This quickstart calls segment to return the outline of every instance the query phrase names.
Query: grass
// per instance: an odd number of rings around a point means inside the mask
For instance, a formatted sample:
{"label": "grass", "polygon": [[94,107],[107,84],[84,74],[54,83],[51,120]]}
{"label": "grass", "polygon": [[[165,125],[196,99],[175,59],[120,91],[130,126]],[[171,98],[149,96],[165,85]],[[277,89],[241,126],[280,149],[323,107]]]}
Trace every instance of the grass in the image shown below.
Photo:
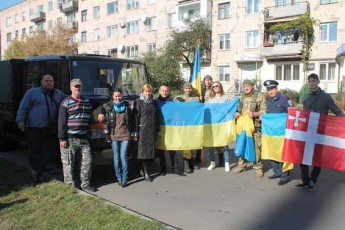
{"label": "grass", "polygon": [[121,229],[165,229],[164,225],[126,213],[119,209],[93,197],[79,194],[71,187],[55,181],[35,185],[30,178],[28,169],[18,165],[10,161],[0,158],[0,229],[38,229]]}

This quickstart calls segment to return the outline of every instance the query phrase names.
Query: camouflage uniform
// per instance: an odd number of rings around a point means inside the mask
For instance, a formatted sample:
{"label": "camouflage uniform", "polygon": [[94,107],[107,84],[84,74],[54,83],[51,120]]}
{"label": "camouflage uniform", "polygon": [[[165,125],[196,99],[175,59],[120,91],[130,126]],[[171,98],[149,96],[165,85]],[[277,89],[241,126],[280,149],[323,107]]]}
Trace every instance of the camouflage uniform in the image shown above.
{"label": "camouflage uniform", "polygon": [[[63,167],[64,179],[64,183],[75,186],[74,185],[75,178],[73,177],[75,170],[74,165],[75,167],[75,160],[80,160],[80,173],[81,187],[85,187],[89,185],[90,177],[91,179],[92,156],[88,138],[84,137],[85,138],[68,138],[68,147],[64,148],[61,148],[61,158],[64,168]],[[77,165],[79,165],[77,161]]]}
{"label": "camouflage uniform", "polygon": [[[241,95],[241,97],[237,112],[239,112],[241,115],[247,112],[247,113],[252,112],[261,112],[262,114],[266,112],[266,100],[265,96],[261,93],[253,90],[251,93]],[[254,143],[255,145],[256,161],[253,166],[253,168],[257,170],[262,168],[263,167],[261,159],[261,121],[258,116],[257,118],[253,118],[255,129],[253,133]],[[244,158],[240,157],[239,156],[238,167],[241,168],[246,168],[247,162]]]}

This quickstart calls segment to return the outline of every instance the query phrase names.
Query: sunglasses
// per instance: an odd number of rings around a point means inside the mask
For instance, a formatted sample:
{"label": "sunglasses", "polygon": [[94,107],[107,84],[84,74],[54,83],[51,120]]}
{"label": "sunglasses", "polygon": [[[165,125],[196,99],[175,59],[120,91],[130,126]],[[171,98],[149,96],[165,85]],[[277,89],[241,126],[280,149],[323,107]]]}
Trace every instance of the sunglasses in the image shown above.
{"label": "sunglasses", "polygon": [[219,86],[220,85],[216,85],[212,86],[212,88],[218,88]]}

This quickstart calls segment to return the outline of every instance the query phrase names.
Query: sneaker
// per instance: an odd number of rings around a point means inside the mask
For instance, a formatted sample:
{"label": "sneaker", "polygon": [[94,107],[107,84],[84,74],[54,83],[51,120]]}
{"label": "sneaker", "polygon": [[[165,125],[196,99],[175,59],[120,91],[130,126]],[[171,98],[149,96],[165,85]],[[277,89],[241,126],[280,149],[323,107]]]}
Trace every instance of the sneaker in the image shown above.
{"label": "sneaker", "polygon": [[215,161],[211,161],[209,167],[208,166],[207,170],[212,170],[216,168],[216,166]]}
{"label": "sneaker", "polygon": [[315,184],[313,180],[310,180],[308,186],[308,190],[310,191],[314,191],[315,189]]}
{"label": "sneaker", "polygon": [[256,170],[256,174],[257,178],[261,178],[265,175],[264,174],[262,169],[256,169],[255,172]]}
{"label": "sneaker", "polygon": [[230,166],[229,162],[225,162],[225,172],[230,172]]}
{"label": "sneaker", "polygon": [[301,182],[301,183],[295,185],[294,188],[298,189],[303,188],[304,188],[308,187],[308,183]]}
{"label": "sneaker", "polygon": [[94,192],[98,191],[96,188],[90,185],[89,185],[82,187],[82,190],[86,192]]}
{"label": "sneaker", "polygon": [[127,182],[123,182],[125,183],[122,183],[122,188],[124,188],[128,186]]}
{"label": "sneaker", "polygon": [[233,172],[234,174],[238,174],[247,170],[246,169],[245,167],[241,168],[243,167],[237,167]]}
{"label": "sneaker", "polygon": [[287,182],[288,184],[288,180],[279,180],[278,185],[285,185]]}

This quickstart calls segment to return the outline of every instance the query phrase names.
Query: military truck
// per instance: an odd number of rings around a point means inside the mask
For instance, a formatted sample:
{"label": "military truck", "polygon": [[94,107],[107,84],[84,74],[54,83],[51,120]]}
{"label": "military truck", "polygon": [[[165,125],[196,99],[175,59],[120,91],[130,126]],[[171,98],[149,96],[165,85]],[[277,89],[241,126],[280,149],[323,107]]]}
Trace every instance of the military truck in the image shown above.
{"label": "military truck", "polygon": [[55,87],[70,95],[69,83],[72,78],[80,78],[83,82],[83,87],[82,96],[90,99],[94,110],[92,121],[90,126],[91,132],[92,148],[95,160],[99,164],[107,164],[112,163],[111,159],[112,155],[109,143],[106,142],[103,131],[103,125],[97,121],[97,107],[110,100],[112,91],[116,88],[122,88],[124,95],[124,99],[131,102],[138,98],[141,92],[142,85],[149,82],[147,71],[145,64],[139,61],[134,60],[113,58],[107,56],[93,55],[64,55],[42,56],[31,57],[23,59],[15,59],[4,61],[0,61],[0,147],[2,150],[15,148],[20,141],[24,140],[24,134],[17,127],[15,123],[17,110],[21,100],[27,90],[32,87],[40,86],[41,77],[45,74],[50,74],[54,77]]}

